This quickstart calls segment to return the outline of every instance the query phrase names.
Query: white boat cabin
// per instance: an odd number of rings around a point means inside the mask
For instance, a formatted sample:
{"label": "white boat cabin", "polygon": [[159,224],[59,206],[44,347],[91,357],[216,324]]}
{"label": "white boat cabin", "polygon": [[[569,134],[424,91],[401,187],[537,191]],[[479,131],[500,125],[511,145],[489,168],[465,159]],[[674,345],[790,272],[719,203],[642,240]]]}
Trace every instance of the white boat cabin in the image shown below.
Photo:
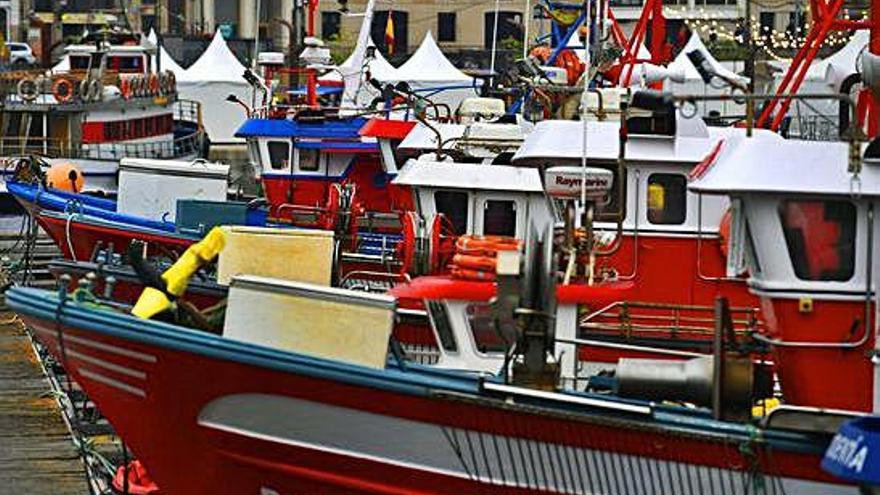
{"label": "white boat cabin", "polygon": [[880,368],[878,359],[876,281],[880,275],[878,240],[880,229],[874,215],[880,204],[880,161],[876,157],[876,142],[869,147],[862,165],[850,162],[850,145],[843,143],[759,140],[744,138],[725,141],[719,154],[690,186],[691,192],[732,197],[731,256],[748,269],[750,290],[762,298],[762,315],[768,327],[764,338],[775,351],[785,399],[791,404],[880,412]]}
{"label": "white boat cabin", "polygon": [[236,137],[247,139],[249,159],[253,165],[258,178],[311,178],[342,179],[348,173],[355,159],[378,152],[375,139],[362,137],[357,133],[365,121],[359,119],[306,123],[285,119],[248,119],[236,132]]}
{"label": "white boat cabin", "polygon": [[417,211],[423,219],[431,219],[442,213],[448,219],[457,235],[484,235],[507,236],[528,241],[532,227],[543,233],[556,219],[551,200],[545,195],[540,175],[537,169],[497,165],[486,165],[409,159],[393,182],[397,185],[409,186],[412,190]]}
{"label": "white boat cabin", "polygon": [[[639,235],[716,235],[723,215],[728,205],[727,199],[722,197],[702,197],[687,190],[688,175],[697,165],[714,152],[720,141],[731,135],[741,134],[744,130],[709,128],[700,118],[686,119],[678,117],[675,136],[629,134],[624,152],[626,191],[625,217],[623,227],[625,235],[638,231]],[[609,217],[603,213],[618,211],[617,164],[620,154],[620,123],[612,121],[588,123],[585,147],[583,123],[574,121],[549,120],[538,123],[511,161],[517,166],[534,166],[542,169],[560,165],[580,165],[586,147],[587,166],[607,168],[615,173],[615,186],[612,190],[610,201],[599,212],[597,229],[613,230],[614,225],[601,222]],[[756,129],[756,139],[777,142],[781,140],[776,134]]]}
{"label": "white boat cabin", "polygon": [[94,55],[99,52],[95,45],[69,45],[64,49],[69,60],[69,66],[63,68],[70,72],[85,71],[98,68],[94,63],[99,62],[103,70],[124,74],[144,74],[150,72],[150,56],[155,54],[155,48],[149,48],[142,45],[107,45],[100,50],[101,58],[95,62]]}

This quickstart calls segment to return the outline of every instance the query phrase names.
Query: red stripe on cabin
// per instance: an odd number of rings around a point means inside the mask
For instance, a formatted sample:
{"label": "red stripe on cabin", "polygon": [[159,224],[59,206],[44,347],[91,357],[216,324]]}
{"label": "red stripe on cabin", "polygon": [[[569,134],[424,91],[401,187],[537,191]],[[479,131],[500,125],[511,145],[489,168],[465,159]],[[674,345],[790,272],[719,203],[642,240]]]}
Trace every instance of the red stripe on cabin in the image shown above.
{"label": "red stripe on cabin", "polygon": [[88,144],[104,142],[104,124],[101,122],[86,122],[81,126],[82,142]]}
{"label": "red stripe on cabin", "polygon": [[173,133],[173,114],[155,116],[122,121],[88,122],[82,124],[82,142],[86,144],[93,144],[140,139]]}

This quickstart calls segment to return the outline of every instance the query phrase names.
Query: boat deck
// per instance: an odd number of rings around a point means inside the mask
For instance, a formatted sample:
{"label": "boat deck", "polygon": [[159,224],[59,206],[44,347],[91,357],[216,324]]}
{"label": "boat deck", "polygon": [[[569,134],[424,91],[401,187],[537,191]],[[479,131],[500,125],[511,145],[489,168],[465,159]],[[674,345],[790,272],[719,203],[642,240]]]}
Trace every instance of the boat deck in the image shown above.
{"label": "boat deck", "polygon": [[58,404],[51,394],[51,388],[34,353],[33,348],[22,324],[8,311],[0,311],[0,494],[24,494],[81,495],[90,493],[82,461],[75,448]]}

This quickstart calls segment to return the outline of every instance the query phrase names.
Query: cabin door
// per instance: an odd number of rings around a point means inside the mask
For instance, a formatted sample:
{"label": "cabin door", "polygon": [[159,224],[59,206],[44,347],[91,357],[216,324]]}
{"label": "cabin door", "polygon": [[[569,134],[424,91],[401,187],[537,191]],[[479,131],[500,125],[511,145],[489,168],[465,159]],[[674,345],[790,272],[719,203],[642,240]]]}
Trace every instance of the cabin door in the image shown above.
{"label": "cabin door", "polygon": [[47,123],[47,137],[48,153],[52,156],[70,156],[70,134],[71,130],[70,121],[70,116],[62,114],[54,114],[52,118]]}

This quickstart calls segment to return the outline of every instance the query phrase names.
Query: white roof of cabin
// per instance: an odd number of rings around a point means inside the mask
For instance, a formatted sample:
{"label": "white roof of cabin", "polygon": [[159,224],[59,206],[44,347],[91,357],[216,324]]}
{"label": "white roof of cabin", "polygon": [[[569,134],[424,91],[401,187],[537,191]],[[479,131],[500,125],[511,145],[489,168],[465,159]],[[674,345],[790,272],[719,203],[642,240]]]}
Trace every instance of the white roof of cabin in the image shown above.
{"label": "white roof of cabin", "polygon": [[[444,149],[454,148],[459,140],[465,137],[476,140],[497,140],[506,142],[510,147],[519,146],[528,131],[518,124],[482,123],[473,123],[469,125],[446,123],[432,123],[431,126],[438,131],[444,143]],[[405,150],[434,150],[437,146],[437,132],[419,122],[407,135],[397,148]]]}
{"label": "white roof of cabin", "polygon": [[852,174],[848,173],[848,144],[840,142],[820,142],[755,139],[740,137],[732,137],[722,142],[720,152],[709,169],[699,179],[692,181],[689,187],[692,191],[713,194],[764,192],[822,195],[847,195],[853,192],[859,192],[863,195],[875,196],[880,195],[880,164],[864,164],[859,183],[854,182]]}
{"label": "white roof of cabin", "polygon": [[[717,141],[727,136],[745,133],[745,129],[708,127],[700,118],[686,119],[679,117],[677,123],[677,136],[673,137],[629,134],[625,157],[628,161],[682,163],[698,163],[708,155]],[[583,154],[582,121],[549,120],[538,123],[513,158],[514,163],[520,164],[558,160],[580,160]],[[619,121],[588,122],[587,158],[599,160],[617,160],[619,153]],[[755,134],[760,139],[781,140],[777,135],[768,131],[755,129]]]}
{"label": "white roof of cabin", "polygon": [[537,169],[531,168],[496,165],[472,164],[449,162],[442,162],[410,159],[407,162],[394,180],[394,184],[421,187],[510,191],[543,193],[543,187],[540,175]]}

